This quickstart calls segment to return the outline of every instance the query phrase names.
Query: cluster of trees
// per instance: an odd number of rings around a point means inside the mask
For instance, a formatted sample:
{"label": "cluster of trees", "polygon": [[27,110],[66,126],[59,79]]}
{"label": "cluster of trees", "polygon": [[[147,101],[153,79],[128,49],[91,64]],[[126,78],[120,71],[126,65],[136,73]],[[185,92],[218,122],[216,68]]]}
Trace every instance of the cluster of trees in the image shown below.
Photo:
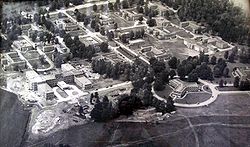
{"label": "cluster of trees", "polygon": [[87,59],[91,60],[94,55],[96,52],[95,47],[90,45],[86,47],[85,44],[80,41],[78,36],[75,36],[73,40],[69,34],[67,34],[65,35],[64,36],[63,42],[64,41],[66,46],[69,48],[73,58],[76,57]]}
{"label": "cluster of trees", "polygon": [[49,20],[50,16],[48,12],[45,18],[45,14],[35,13],[34,16],[34,23],[35,21],[38,25],[45,26],[47,30],[53,33],[57,32],[56,31],[56,29],[53,23],[54,22],[52,22]]}
{"label": "cluster of trees", "polygon": [[10,28],[7,32],[7,39],[12,42],[13,41],[18,39],[18,36],[22,34],[22,31],[20,27],[14,24],[11,29]]}
{"label": "cluster of trees", "polygon": [[233,86],[240,89],[241,90],[250,90],[250,81],[249,80],[241,81],[240,82],[240,78],[237,76],[236,76],[233,83]]}
{"label": "cluster of trees", "polygon": [[[98,101],[96,101],[96,104],[95,104],[93,109],[90,114],[91,118],[95,120],[97,122],[105,122],[115,117],[116,115],[117,117],[117,112],[114,107],[113,109],[112,102],[110,102],[107,96],[104,96],[102,99],[102,101],[99,100],[99,95],[98,97]],[[91,97],[92,99],[92,96]]]}
{"label": "cluster of trees", "polygon": [[131,65],[127,63],[122,62],[118,62],[114,64],[113,64],[109,61],[102,59],[96,59],[92,61],[92,67],[93,71],[105,76],[106,77],[108,78],[119,79],[123,81],[127,81],[132,80],[130,81],[136,80],[140,78],[140,79],[144,77],[147,71],[147,67],[141,65],[137,65],[135,64]]}
{"label": "cluster of trees", "polygon": [[231,42],[237,42],[241,44],[246,44],[250,45],[250,31],[248,22],[248,18],[242,12],[241,8],[235,6],[228,0],[221,0],[223,1],[213,0],[206,1],[200,0],[160,0],[169,6],[174,7],[175,10],[179,8],[178,15],[182,21],[191,20],[198,22],[204,23],[207,27],[207,31],[211,31],[211,32],[220,36],[225,40]]}
{"label": "cluster of trees", "polygon": [[164,89],[165,89],[165,83],[166,85],[169,81],[169,77],[170,73],[169,72],[166,68],[165,62],[157,60],[157,59],[153,57],[153,58],[150,59],[150,62],[149,60],[152,70],[151,78],[153,74],[154,76],[154,88],[156,91],[160,91]]}
{"label": "cluster of trees", "polygon": [[31,38],[33,42],[35,42],[38,36],[40,40],[40,41],[45,42],[47,41],[49,44],[52,40],[53,42],[55,38],[54,34],[53,36],[50,32],[44,31],[46,32],[40,32],[39,35],[37,31],[35,31],[31,34]]}
{"label": "cluster of trees", "polygon": [[49,11],[56,11],[54,10],[59,9],[65,6],[65,7],[69,7],[69,3],[72,3],[74,5],[79,5],[83,3],[83,0],[53,0],[50,4]]}
{"label": "cluster of trees", "polygon": [[151,17],[149,17],[149,18],[146,23],[147,23],[149,27],[152,27],[157,25],[156,20]]}
{"label": "cluster of trees", "polygon": [[72,38],[69,34],[65,34],[63,38],[64,38],[63,41],[64,41],[66,46],[69,48],[73,58],[75,57],[87,59],[91,60],[95,53],[99,51],[99,50],[103,52],[109,52],[108,43],[106,42],[102,42],[100,45],[96,46],[91,45],[87,46],[85,46],[85,44],[80,41],[78,36],[75,36],[72,40]]}
{"label": "cluster of trees", "polygon": [[144,29],[140,29],[142,30],[136,31],[131,30],[129,36],[130,40],[136,39],[143,38],[145,34],[145,30]]}
{"label": "cluster of trees", "polygon": [[227,69],[227,64],[225,60],[221,58],[219,58],[217,64],[214,66],[213,71],[214,77],[218,78],[222,76],[227,77],[228,77],[229,69],[228,67]]}
{"label": "cluster of trees", "polygon": [[120,37],[119,35],[119,39],[122,41],[120,42],[127,43],[128,43],[129,40],[140,39],[138,38],[143,38],[145,34],[145,30],[143,29],[136,31],[131,30],[129,34],[130,35],[124,34],[123,33]]}
{"label": "cluster of trees", "polygon": [[[178,75],[182,80],[186,79],[186,76],[188,76],[187,81],[192,82],[197,82],[199,77],[200,78],[206,80],[213,80],[213,74],[211,69],[208,65],[209,61],[209,56],[205,55],[204,56],[204,52],[201,52],[199,56],[191,57],[189,57],[181,62],[176,57],[172,57],[168,62],[169,67],[173,69],[173,70],[171,70],[169,74],[171,78],[172,77],[175,76],[175,71],[173,71],[176,69]],[[211,61],[216,63],[216,57],[211,57],[214,59],[210,59],[214,61]]]}
{"label": "cluster of trees", "polygon": [[240,52],[239,55],[239,62],[244,63],[250,63],[250,47],[242,47]]}
{"label": "cluster of trees", "polygon": [[74,14],[76,18],[77,21],[80,22],[85,22],[87,26],[88,23],[89,25],[89,17],[85,16],[87,15],[83,13],[80,13],[78,9],[75,9]]}
{"label": "cluster of trees", "polygon": [[[184,80],[188,75],[187,81],[192,82],[197,82],[199,77],[203,79],[208,79],[212,79],[211,70],[208,66],[207,63],[209,59],[208,57],[203,55],[205,54],[201,52],[199,57],[195,56],[196,57],[189,57],[181,62],[176,57],[172,57],[168,62],[169,67],[173,69],[177,69],[177,73],[180,78],[180,79]],[[175,76],[175,72],[173,71],[169,72],[171,73],[170,76]],[[203,73],[198,73],[201,71]],[[203,63],[204,61],[204,64],[200,64]],[[206,75],[201,75],[204,74]],[[199,65],[201,66],[198,66]],[[205,73],[206,72],[208,73]],[[207,78],[206,77],[207,75]]]}

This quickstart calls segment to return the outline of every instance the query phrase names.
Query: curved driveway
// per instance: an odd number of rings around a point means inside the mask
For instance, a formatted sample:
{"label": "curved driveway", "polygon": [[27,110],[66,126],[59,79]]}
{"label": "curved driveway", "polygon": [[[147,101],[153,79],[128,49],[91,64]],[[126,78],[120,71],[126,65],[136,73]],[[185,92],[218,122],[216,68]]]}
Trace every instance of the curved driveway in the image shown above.
{"label": "curved driveway", "polygon": [[[216,89],[217,84],[213,84],[207,81],[199,79],[199,82],[203,84],[208,86],[211,90],[211,94],[212,94],[210,98],[207,100],[203,102],[195,104],[186,104],[178,103],[174,103],[174,105],[178,107],[193,108],[199,107],[206,106],[214,102],[217,98],[219,94],[232,94],[243,93],[250,94],[250,91],[220,91]],[[156,94],[154,89],[152,87],[152,91],[153,95],[154,96],[158,99],[162,101],[165,101],[166,103],[166,99],[165,99],[161,97]]]}

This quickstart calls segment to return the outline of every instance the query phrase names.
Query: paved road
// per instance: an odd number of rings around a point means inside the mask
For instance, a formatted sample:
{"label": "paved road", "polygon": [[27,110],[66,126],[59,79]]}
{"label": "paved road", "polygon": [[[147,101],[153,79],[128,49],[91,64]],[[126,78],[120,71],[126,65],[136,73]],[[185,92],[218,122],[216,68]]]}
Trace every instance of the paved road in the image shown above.
{"label": "paved road", "polygon": [[98,89],[99,90],[94,90],[89,93],[102,92],[107,92],[112,91],[118,89],[132,87],[132,82],[130,81],[126,81],[128,82],[125,82],[111,86]]}

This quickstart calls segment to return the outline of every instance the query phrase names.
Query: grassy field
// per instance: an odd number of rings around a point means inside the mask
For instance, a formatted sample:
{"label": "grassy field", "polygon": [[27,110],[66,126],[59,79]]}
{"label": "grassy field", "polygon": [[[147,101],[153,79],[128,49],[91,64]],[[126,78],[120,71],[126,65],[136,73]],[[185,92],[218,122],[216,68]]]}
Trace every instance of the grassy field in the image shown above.
{"label": "grassy field", "polygon": [[176,99],[175,102],[179,103],[190,104],[194,104],[203,102],[207,100],[211,97],[211,94],[206,93],[202,92],[200,93],[188,93],[184,98],[180,99]]}
{"label": "grassy field", "polygon": [[156,91],[156,93],[158,96],[168,98],[170,94],[173,90],[169,85],[166,85],[164,90],[160,91]]}
{"label": "grassy field", "polygon": [[0,126],[0,141],[1,147],[13,147],[22,146],[23,140],[27,137],[26,134],[26,130],[27,124],[28,126],[30,112],[24,110],[22,104],[18,100],[16,95],[5,91],[1,89],[0,90],[0,96],[1,94],[0,103],[0,119],[1,117]]}

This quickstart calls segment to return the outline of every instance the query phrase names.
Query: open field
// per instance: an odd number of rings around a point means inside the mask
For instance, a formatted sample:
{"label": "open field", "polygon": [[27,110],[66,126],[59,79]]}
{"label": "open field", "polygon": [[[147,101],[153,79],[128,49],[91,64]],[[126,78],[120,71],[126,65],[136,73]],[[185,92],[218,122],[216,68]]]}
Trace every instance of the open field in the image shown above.
{"label": "open field", "polygon": [[28,124],[29,120],[30,112],[25,110],[24,110],[23,106],[15,94],[0,89],[0,116],[1,119],[0,124],[0,141],[1,147],[7,147],[22,146],[23,140],[25,140],[27,136],[26,132],[26,128]]}
{"label": "open field", "polygon": [[198,92],[200,93],[189,93],[183,98],[179,99],[175,99],[175,102],[178,103],[190,104],[194,104],[203,102],[207,100],[211,97],[211,94],[206,93],[202,92]]}
{"label": "open field", "polygon": [[239,95],[220,95],[215,102],[207,107],[196,108],[192,109],[188,108],[178,108],[176,114],[174,114],[167,119],[158,123],[160,124],[144,123],[117,123],[113,122],[103,123],[92,123],[81,126],[76,126],[66,130],[58,132],[46,138],[32,141],[34,143],[28,143],[27,145],[33,144],[40,147],[45,143],[55,143],[59,141],[59,143],[66,143],[72,146],[113,146],[115,145],[120,146],[124,145],[131,146],[141,146],[164,147],[173,147],[177,146],[186,147],[195,146],[198,144],[203,147],[213,147],[217,146],[224,147],[229,147],[247,146],[248,144],[250,133],[250,118],[249,111],[250,104],[249,100],[250,96],[246,94],[241,94]]}

